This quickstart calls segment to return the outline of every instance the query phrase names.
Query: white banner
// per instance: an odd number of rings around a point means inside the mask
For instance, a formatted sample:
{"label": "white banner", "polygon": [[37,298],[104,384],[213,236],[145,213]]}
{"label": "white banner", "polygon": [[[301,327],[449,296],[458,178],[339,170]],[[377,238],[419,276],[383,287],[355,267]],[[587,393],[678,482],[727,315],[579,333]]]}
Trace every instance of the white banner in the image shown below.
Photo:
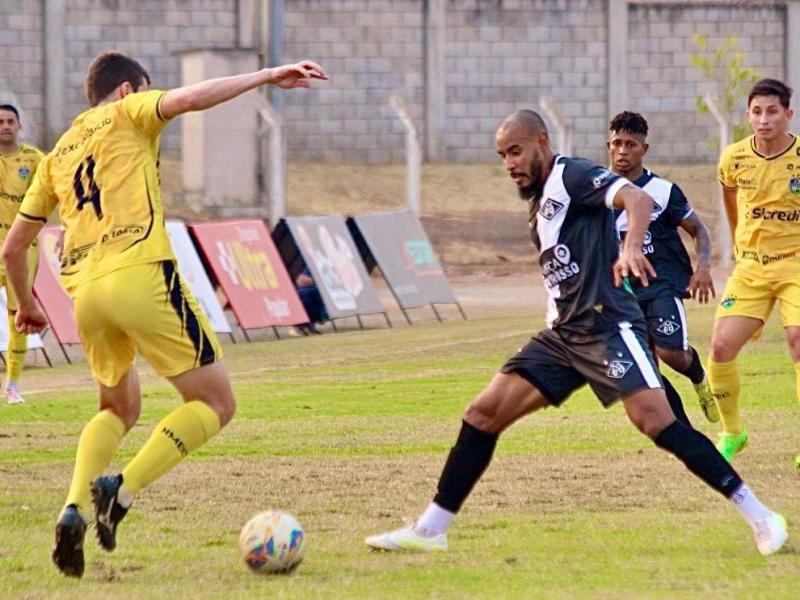
{"label": "white banner", "polygon": [[179,272],[188,285],[197,301],[205,312],[211,323],[213,330],[218,333],[231,333],[231,329],[211,283],[194,246],[184,223],[176,220],[166,220],[166,227],[178,264]]}
{"label": "white banner", "polygon": [[[6,290],[4,287],[0,293],[0,351],[5,355],[7,350],[9,337],[9,331]],[[28,350],[43,348],[43,343],[41,337],[37,334],[28,335]]]}

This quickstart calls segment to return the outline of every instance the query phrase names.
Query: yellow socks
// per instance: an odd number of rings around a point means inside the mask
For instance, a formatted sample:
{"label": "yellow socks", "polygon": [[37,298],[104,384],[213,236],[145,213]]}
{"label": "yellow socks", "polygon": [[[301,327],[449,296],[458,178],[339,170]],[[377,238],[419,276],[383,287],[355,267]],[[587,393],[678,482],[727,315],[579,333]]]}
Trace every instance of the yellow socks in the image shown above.
{"label": "yellow socks", "polygon": [[66,504],[76,504],[82,515],[92,514],[90,492],[91,482],[102,474],[104,470],[110,463],[122,439],[126,432],[124,423],[118,416],[109,410],[104,410],[95,415],[84,428],[79,441],[76,457],[73,477]]}
{"label": "yellow socks", "polygon": [[709,358],[708,363],[708,376],[709,384],[719,410],[724,432],[739,435],[742,431],[738,402],[741,385],[736,360],[724,363],[718,363]]}
{"label": "yellow socks", "polygon": [[14,323],[15,316],[8,313],[9,333],[7,352],[6,382],[18,382],[22,373],[27,351],[27,335],[17,331]]}
{"label": "yellow socks", "polygon": [[160,422],[146,443],[122,472],[124,490],[134,495],[170,470],[187,455],[205,443],[221,429],[218,415],[203,401],[190,401],[171,413]]}

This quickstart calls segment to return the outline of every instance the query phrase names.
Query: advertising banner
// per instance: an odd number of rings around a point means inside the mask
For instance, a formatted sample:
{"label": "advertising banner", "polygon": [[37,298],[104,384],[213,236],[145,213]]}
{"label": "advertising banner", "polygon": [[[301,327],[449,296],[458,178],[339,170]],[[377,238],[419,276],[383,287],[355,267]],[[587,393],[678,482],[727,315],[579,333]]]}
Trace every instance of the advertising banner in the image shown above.
{"label": "advertising banner", "polygon": [[362,238],[370,254],[379,267],[401,307],[410,308],[431,304],[457,304],[455,296],[434,250],[417,216],[409,211],[399,211],[353,216],[347,222],[357,241]]}
{"label": "advertising banner", "polygon": [[208,278],[185,224],[177,220],[166,220],[166,229],[174,252],[176,257],[180,274],[186,282],[195,298],[208,317],[214,331],[218,333],[231,333],[231,329],[211,283]]}
{"label": "advertising banner", "polygon": [[246,330],[276,326],[289,326],[308,322],[308,318],[290,278],[263,222],[259,220],[213,222],[191,225],[191,230],[201,249],[216,279],[226,296],[241,328]]}
{"label": "advertising banner", "polygon": [[333,319],[368,314],[385,313],[348,230],[344,220],[340,215],[327,215],[323,216],[291,217],[285,218],[285,227],[289,232],[293,241],[293,247],[290,251],[284,239],[280,247],[288,263],[293,262],[291,257],[287,257],[286,252],[299,252],[319,290],[329,316]]}
{"label": "advertising banner", "polygon": [[56,248],[61,236],[60,226],[45,226],[39,234],[39,265],[34,283],[33,291],[46,315],[57,341],[62,345],[75,344],[81,344],[75,319],[72,299],[66,293],[60,283],[60,257]]}

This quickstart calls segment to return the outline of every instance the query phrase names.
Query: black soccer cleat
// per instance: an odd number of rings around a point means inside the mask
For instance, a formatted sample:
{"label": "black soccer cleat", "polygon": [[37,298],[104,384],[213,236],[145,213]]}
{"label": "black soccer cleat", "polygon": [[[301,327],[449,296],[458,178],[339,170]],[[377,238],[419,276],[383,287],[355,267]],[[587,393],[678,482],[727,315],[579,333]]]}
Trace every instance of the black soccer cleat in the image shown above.
{"label": "black soccer cleat", "polygon": [[52,555],[52,560],[60,571],[67,576],[79,578],[83,575],[85,566],[83,548],[87,524],[81,516],[75,504],[70,504],[62,512],[56,524],[56,543]]}
{"label": "black soccer cleat", "polygon": [[112,552],[116,546],[116,529],[129,510],[121,506],[117,499],[118,492],[122,482],[122,475],[99,477],[92,482],[91,489],[92,498],[94,503],[96,520],[95,525],[99,544],[105,551]]}

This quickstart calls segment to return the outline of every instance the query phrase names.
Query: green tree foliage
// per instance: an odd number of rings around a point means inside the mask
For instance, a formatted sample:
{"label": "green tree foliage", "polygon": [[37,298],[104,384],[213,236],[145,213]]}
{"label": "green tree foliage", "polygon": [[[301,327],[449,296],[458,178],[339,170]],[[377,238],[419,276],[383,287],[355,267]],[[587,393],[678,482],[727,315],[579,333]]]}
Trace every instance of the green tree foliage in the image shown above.
{"label": "green tree foliage", "polygon": [[[737,120],[734,116],[734,110],[752,86],[760,77],[756,70],[743,66],[745,53],[736,51],[738,37],[728,37],[723,44],[714,50],[710,50],[707,37],[696,33],[691,40],[700,52],[690,55],[690,64],[701,71],[705,79],[713,84],[715,89],[713,93],[722,109],[727,114],[732,125],[733,142],[742,139],[751,133],[747,121],[742,117]],[[696,106],[699,114],[708,114],[710,109],[702,96],[696,96]],[[708,142],[716,148],[719,140],[713,139]]]}

